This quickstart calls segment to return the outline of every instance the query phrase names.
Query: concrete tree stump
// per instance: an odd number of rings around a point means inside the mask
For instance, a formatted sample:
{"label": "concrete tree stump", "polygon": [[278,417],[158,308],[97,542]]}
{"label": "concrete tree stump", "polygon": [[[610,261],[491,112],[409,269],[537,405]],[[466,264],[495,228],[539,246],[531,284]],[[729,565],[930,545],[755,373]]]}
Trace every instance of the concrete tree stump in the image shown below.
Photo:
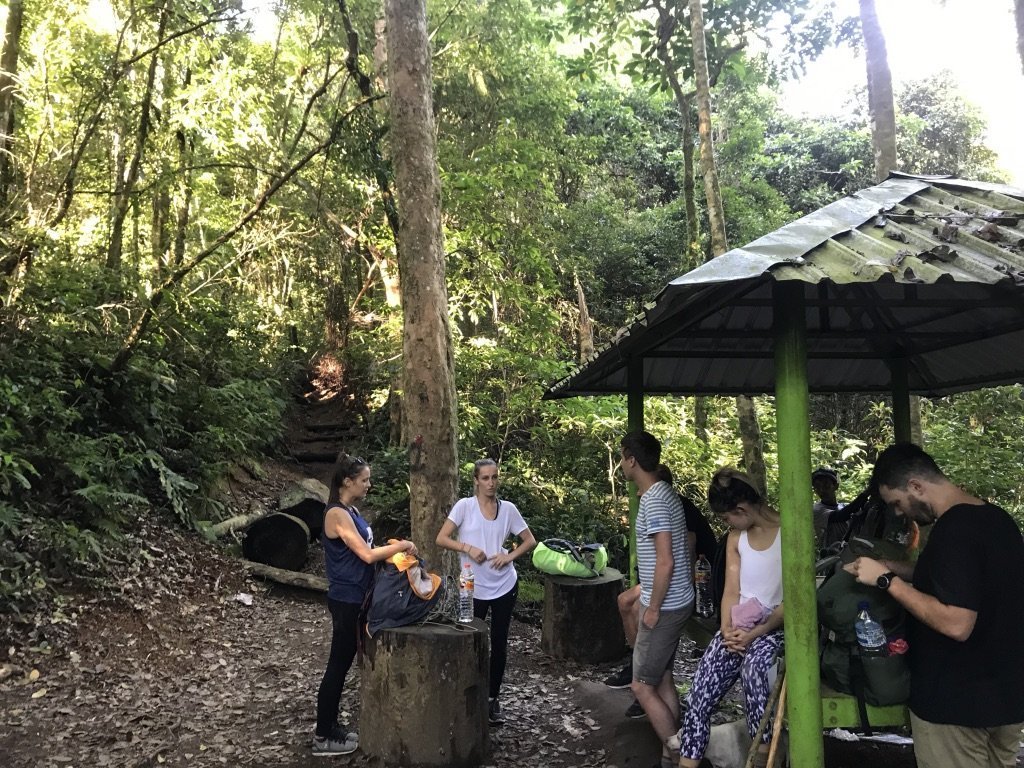
{"label": "concrete tree stump", "polygon": [[553,657],[588,663],[599,663],[621,659],[626,649],[623,627],[616,600],[623,588],[623,575],[614,568],[606,568],[602,576],[586,579],[561,576],[546,576],[542,632],[542,650]]}
{"label": "concrete tree stump", "polygon": [[471,624],[454,626],[420,625],[382,630],[367,645],[361,670],[361,708],[359,724],[360,749],[366,754],[381,759],[387,766],[438,766],[471,767],[486,762],[488,747],[488,700],[489,636],[486,623],[475,619]]}

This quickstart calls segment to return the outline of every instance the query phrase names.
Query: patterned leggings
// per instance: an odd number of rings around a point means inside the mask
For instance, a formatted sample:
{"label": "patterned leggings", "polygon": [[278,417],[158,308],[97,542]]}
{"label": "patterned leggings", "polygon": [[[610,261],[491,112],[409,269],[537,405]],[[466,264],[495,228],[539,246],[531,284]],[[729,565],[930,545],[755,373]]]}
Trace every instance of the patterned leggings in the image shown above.
{"label": "patterned leggings", "polygon": [[[691,689],[687,697],[687,708],[680,733],[682,757],[699,760],[703,757],[709,743],[711,714],[738,678],[742,680],[748,729],[751,737],[755,734],[769,695],[768,674],[783,646],[783,631],[779,629],[752,640],[744,656],[729,651],[723,646],[721,632],[717,633],[705,651],[694,674]],[[766,728],[763,739],[766,744],[770,739],[770,728]]]}

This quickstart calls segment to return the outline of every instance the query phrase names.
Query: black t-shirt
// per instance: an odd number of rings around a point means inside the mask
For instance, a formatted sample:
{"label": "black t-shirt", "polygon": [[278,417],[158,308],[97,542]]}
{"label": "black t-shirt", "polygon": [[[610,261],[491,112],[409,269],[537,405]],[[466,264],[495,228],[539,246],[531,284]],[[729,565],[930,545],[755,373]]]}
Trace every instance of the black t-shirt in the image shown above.
{"label": "black t-shirt", "polygon": [[1024,542],[1019,528],[1004,510],[988,503],[980,505],[960,504],[950,508],[936,522],[915,567],[914,587],[946,604],[977,611],[976,625],[967,641],[957,642],[910,617],[908,623],[909,661],[912,674],[910,708],[921,719],[934,723],[976,727],[995,727],[1024,721]]}
{"label": "black t-shirt", "polygon": [[713,560],[716,548],[716,537],[706,518],[699,508],[686,497],[681,495],[684,509],[687,531],[696,534],[696,541],[695,546],[696,556],[703,554],[708,558],[709,562]]}

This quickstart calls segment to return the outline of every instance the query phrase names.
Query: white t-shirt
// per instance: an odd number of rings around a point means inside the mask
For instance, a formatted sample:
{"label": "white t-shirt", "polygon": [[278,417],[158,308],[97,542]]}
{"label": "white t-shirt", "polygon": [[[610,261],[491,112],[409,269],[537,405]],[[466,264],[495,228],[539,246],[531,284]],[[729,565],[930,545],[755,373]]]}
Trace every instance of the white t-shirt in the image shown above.
{"label": "white t-shirt", "polygon": [[[506,500],[500,500],[496,520],[485,519],[475,496],[461,499],[455,504],[447,518],[457,526],[457,539],[482,550],[488,558],[498,553],[508,553],[508,549],[503,546],[511,534],[518,535],[528,528],[519,511],[514,504]],[[494,568],[489,559],[479,565],[465,554],[460,552],[460,570],[464,569],[466,563],[470,563],[474,576],[474,598],[488,600],[497,598],[508,593],[516,585],[517,573],[512,563],[499,570]]]}

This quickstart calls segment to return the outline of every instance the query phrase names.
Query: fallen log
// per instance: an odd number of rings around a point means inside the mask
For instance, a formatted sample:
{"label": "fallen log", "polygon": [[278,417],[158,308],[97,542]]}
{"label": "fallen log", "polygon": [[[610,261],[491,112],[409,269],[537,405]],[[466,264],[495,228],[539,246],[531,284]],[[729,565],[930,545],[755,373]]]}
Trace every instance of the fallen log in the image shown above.
{"label": "fallen log", "polygon": [[267,510],[261,510],[261,511],[234,516],[213,525],[209,526],[208,530],[211,535],[216,538],[245,527],[269,514]]}
{"label": "fallen log", "polygon": [[326,593],[329,584],[325,578],[310,574],[282,569],[251,561],[242,560],[243,566],[253,573],[280,583]]}
{"label": "fallen log", "polygon": [[298,571],[306,562],[310,537],[310,530],[303,521],[293,516],[281,513],[276,513],[255,521],[246,530],[242,543],[242,550],[246,559],[285,570]]}

